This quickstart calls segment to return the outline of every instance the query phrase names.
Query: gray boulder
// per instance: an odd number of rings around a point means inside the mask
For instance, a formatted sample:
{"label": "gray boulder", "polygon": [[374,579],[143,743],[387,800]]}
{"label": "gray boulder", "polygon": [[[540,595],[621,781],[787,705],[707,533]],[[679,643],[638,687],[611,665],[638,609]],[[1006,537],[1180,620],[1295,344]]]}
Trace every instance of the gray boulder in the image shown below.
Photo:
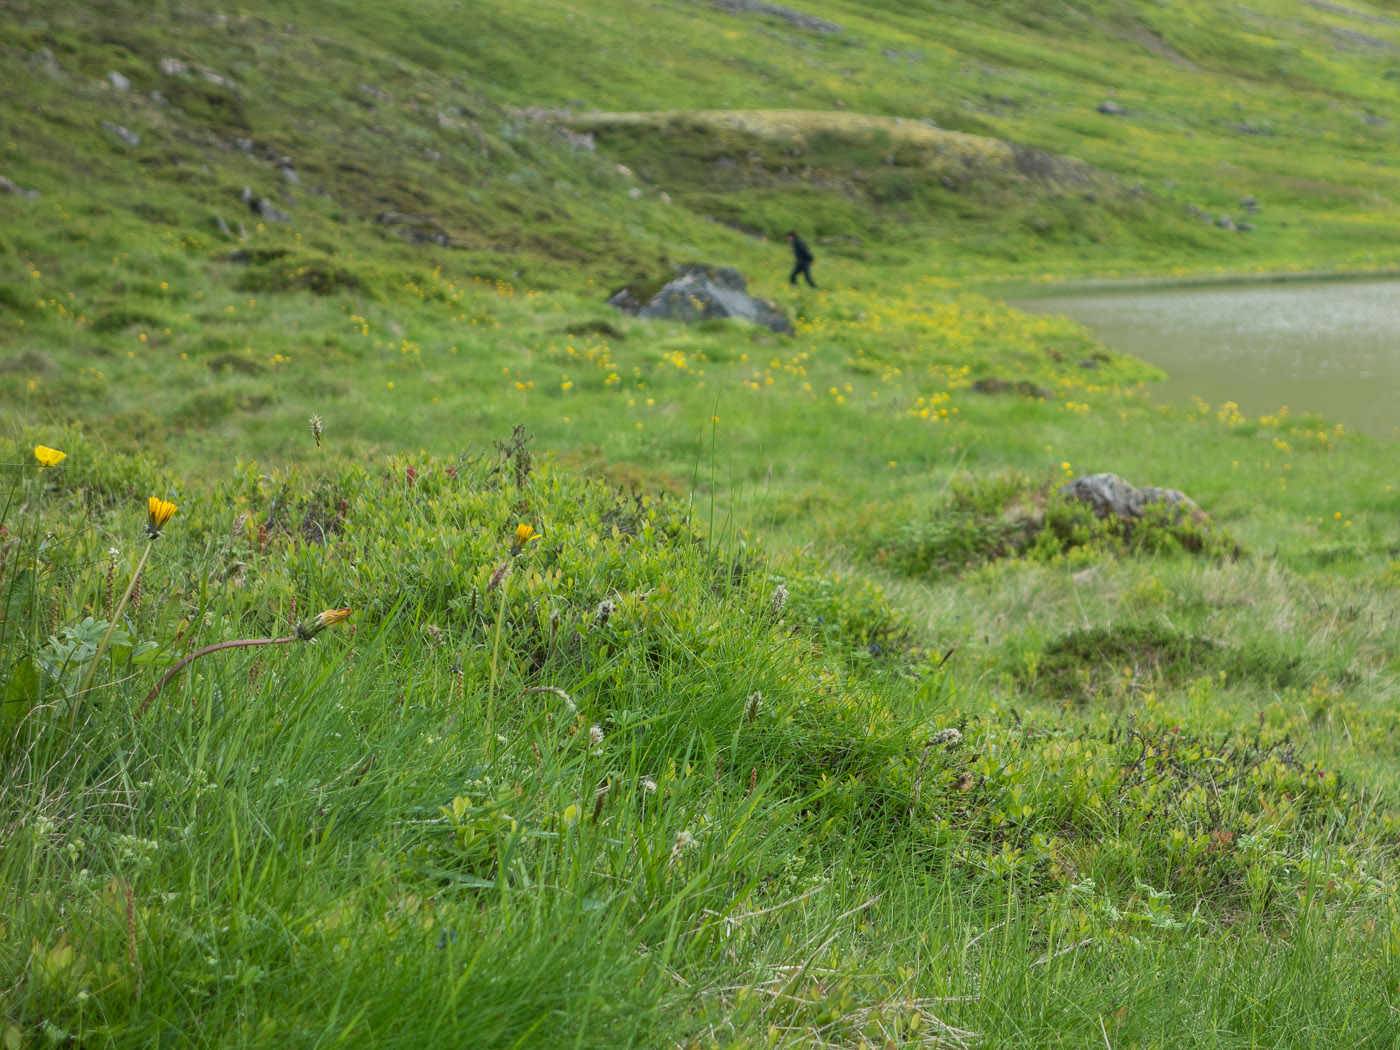
{"label": "gray boulder", "polygon": [[792,324],[777,304],[748,296],[746,279],[734,268],[695,263],[681,267],[674,278],[636,312],[638,317],[676,320],[689,323],[707,319],[736,318],[762,325],[776,332],[790,335],[793,331]]}
{"label": "gray boulder", "polygon": [[1096,108],[1098,112],[1105,115],[1122,116],[1128,115],[1128,111],[1120,104],[1110,99],[1101,101]]}
{"label": "gray boulder", "polygon": [[1090,504],[1097,517],[1104,518],[1111,514],[1123,520],[1140,520],[1151,506],[1160,505],[1168,508],[1174,521],[1184,512],[1198,523],[1205,520],[1205,514],[1190,497],[1178,490],[1155,487],[1136,487],[1114,473],[1102,473],[1083,476],[1059,488],[1062,495]]}
{"label": "gray boulder", "polygon": [[115,89],[122,92],[128,91],[131,87],[131,81],[125,76],[116,70],[107,72],[106,77],[107,82]]}

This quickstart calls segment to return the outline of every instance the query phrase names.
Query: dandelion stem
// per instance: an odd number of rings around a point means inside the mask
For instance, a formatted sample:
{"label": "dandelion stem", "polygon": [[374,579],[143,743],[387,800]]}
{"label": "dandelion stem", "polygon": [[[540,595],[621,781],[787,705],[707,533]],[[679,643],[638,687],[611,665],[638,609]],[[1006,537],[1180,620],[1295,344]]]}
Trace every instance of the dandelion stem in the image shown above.
{"label": "dandelion stem", "polygon": [[217,651],[230,648],[285,644],[298,640],[298,636],[294,634],[280,638],[267,638],[232,640],[214,644],[188,654],[170,668],[145,697],[135,714],[138,720],[165,685],[190,663],[201,657]]}
{"label": "dandelion stem", "polygon": [[74,705],[70,714],[70,726],[76,717],[76,700],[83,696],[88,690],[100,660],[107,648],[116,626],[148,559],[154,540],[149,540],[135,570],[108,623],[108,627],[90,663],[74,700]]}
{"label": "dandelion stem", "polygon": [[499,654],[506,599],[506,589],[504,584],[501,589],[501,598],[495,625],[495,635],[491,662],[485,722],[485,729],[487,740],[487,754],[489,759],[494,756],[493,718],[495,690],[498,674]]}

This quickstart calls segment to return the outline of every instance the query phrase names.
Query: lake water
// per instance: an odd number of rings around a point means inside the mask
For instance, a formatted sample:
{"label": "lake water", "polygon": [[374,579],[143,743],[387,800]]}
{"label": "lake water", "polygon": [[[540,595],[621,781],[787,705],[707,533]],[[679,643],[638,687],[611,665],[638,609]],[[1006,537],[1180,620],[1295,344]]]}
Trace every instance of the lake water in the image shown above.
{"label": "lake water", "polygon": [[1307,411],[1379,437],[1400,435],[1400,281],[1297,282],[1206,288],[1101,292],[1021,299],[1011,304],[1032,313],[1063,314],[1091,328],[1110,347],[1156,364],[1169,374],[1167,381],[1151,385],[1156,400],[1188,402],[1194,394],[1213,405],[1232,399],[1246,416],[1269,414],[1286,404],[1295,415]]}

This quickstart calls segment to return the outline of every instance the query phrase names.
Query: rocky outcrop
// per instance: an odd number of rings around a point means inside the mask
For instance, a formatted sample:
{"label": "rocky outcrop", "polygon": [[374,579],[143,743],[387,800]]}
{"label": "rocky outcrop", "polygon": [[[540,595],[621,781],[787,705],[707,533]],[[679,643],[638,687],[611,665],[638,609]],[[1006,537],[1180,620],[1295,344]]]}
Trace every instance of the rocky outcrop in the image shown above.
{"label": "rocky outcrop", "polygon": [[1143,518],[1150,508],[1157,506],[1165,507],[1175,522],[1184,513],[1197,523],[1205,522],[1205,514],[1190,497],[1178,490],[1155,487],[1136,487],[1114,473],[1101,473],[1083,476],[1061,487],[1059,491],[1062,495],[1088,503],[1099,518],[1113,515],[1122,520],[1135,520]]}
{"label": "rocky outcrop", "polygon": [[971,389],[976,392],[987,394],[999,394],[1010,393],[1033,399],[1053,399],[1055,395],[1053,391],[1027,380],[1008,380],[998,377],[986,377],[973,383]]}
{"label": "rocky outcrop", "polygon": [[608,302],[641,318],[677,320],[688,323],[711,319],[736,318],[762,325],[776,332],[790,334],[794,331],[790,321],[778,304],[748,296],[746,279],[734,268],[695,263],[681,267],[674,278],[640,306],[638,297],[628,288],[617,291]]}

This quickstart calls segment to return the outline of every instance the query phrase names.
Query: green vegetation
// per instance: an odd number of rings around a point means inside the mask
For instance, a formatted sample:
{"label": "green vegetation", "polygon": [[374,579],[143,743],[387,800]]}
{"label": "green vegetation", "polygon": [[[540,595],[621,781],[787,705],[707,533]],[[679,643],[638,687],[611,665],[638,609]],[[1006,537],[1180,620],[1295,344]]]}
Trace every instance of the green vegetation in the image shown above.
{"label": "green vegetation", "polygon": [[[1400,211],[1387,153],[1400,27],[1383,8],[1261,0],[1248,8],[1132,2],[822,4],[823,27],[776,9],[689,2],[327,4],[9,2],[0,14],[0,74],[13,88],[0,145],[0,187],[0,394],[8,407],[0,552],[0,1046],[948,1047],[1393,1046],[1400,1035],[1397,642],[1400,524],[1392,448],[1305,413],[1244,417],[1233,403],[1158,404],[1155,371],[1063,320],[1026,317],[987,296],[1006,281],[1394,266]],[[735,265],[795,315],[792,337],[721,321],[687,327],[624,317],[603,302],[619,286],[652,287],[690,259]],[[1101,519],[1058,489],[1097,470],[1187,492],[1204,512]],[[784,229],[811,230],[823,291],[787,289]],[[154,541],[142,529],[152,496],[179,507]],[[1256,224],[1247,234],[1204,223],[1186,205]]]}

